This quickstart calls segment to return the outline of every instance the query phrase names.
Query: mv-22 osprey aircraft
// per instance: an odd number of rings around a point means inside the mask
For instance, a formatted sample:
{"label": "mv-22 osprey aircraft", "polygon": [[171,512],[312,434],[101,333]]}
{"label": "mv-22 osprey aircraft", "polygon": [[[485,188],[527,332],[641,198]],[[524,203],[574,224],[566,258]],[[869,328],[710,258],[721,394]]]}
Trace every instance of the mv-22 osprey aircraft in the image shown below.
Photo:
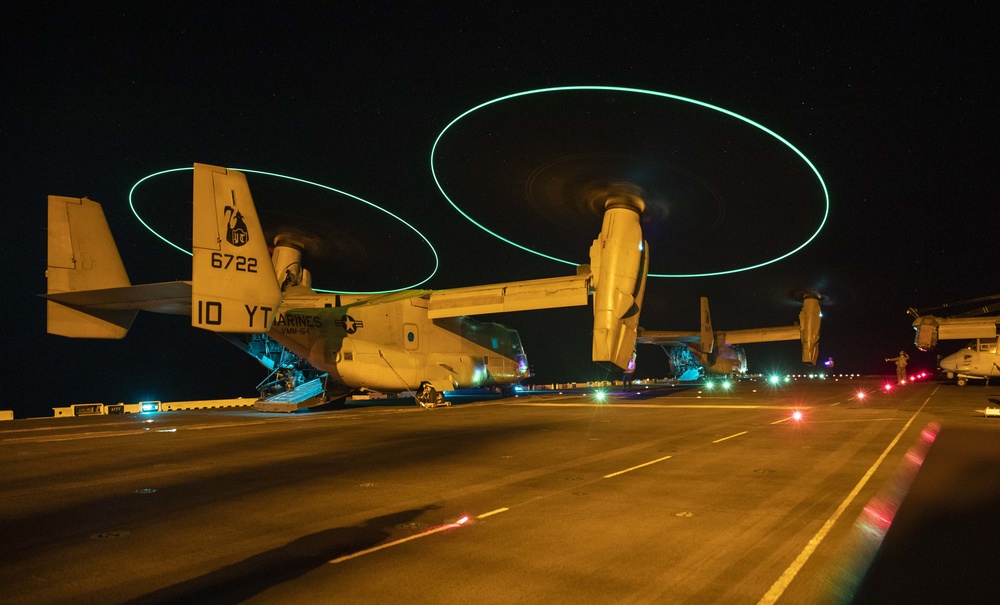
{"label": "mv-22 osprey aircraft", "polygon": [[714,330],[707,297],[700,297],[701,331],[656,331],[639,328],[637,344],[660,344],[668,356],[675,376],[683,380],[698,378],[703,374],[726,376],[739,376],[747,373],[747,358],[741,344],[772,342],[788,340],[800,340],[802,344],[802,362],[814,366],[818,357],[818,345],[821,318],[820,295],[814,292],[805,292],[800,295],[802,306],[797,325],[721,331]]}
{"label": "mv-22 osprey aircraft", "polygon": [[[648,246],[642,238],[640,220],[645,204],[633,186],[612,187],[606,201],[601,232],[590,248],[590,265],[579,265],[576,275],[443,290],[410,290],[380,295],[319,294],[312,289],[309,271],[302,269],[302,246],[292,237],[278,236],[270,254],[244,174],[224,168],[194,164],[192,280],[131,286],[100,205],[88,199],[49,196],[47,322],[49,333],[70,337],[123,338],[139,310],[191,316],[192,326],[216,332],[239,345],[275,372],[284,368],[288,354],[328,377],[323,400],[337,398],[354,390],[413,391],[417,403],[430,408],[443,402],[442,392],[460,388],[512,385],[530,374],[518,333],[499,324],[476,321],[468,315],[584,305],[593,297],[593,361],[611,368],[629,372],[639,331],[639,320],[648,269]],[[819,325],[819,304],[805,306],[791,338],[803,340],[803,360],[815,364]],[[704,362],[714,364],[713,347],[703,343],[698,349]],[[649,333],[644,342],[666,342],[664,334]],[[723,344],[713,332],[710,339],[703,329],[704,342]],[[280,344],[280,355],[269,344],[272,340]]]}
{"label": "mv-22 osprey aircraft", "polygon": [[[994,295],[920,310],[909,308],[908,313],[915,318],[912,324],[915,332],[914,343],[921,351],[932,351],[940,340],[969,340],[968,344],[958,351],[939,360],[938,365],[949,379],[955,379],[958,386],[964,386],[969,379],[985,379],[988,385],[990,377],[1000,377],[1000,354],[998,350],[1000,331],[1000,316],[995,314],[1000,307],[1000,296]],[[957,310],[948,317],[934,316],[930,311]]]}

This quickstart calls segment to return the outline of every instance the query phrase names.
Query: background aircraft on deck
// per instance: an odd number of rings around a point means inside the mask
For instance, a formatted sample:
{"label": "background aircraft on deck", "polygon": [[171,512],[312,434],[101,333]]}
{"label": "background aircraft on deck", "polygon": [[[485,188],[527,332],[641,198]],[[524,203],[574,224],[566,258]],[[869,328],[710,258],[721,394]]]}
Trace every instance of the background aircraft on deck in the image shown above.
{"label": "background aircraft on deck", "polygon": [[817,360],[821,318],[819,294],[809,293],[802,297],[803,305],[797,324],[784,327],[772,327],[723,331],[714,331],[707,297],[701,297],[701,332],[639,330],[637,342],[641,344],[659,344],[668,355],[675,377],[684,380],[700,378],[703,374],[730,375],[741,375],[747,373],[747,358],[741,344],[771,342],[789,340],[800,340],[802,347],[802,362],[814,366]]}

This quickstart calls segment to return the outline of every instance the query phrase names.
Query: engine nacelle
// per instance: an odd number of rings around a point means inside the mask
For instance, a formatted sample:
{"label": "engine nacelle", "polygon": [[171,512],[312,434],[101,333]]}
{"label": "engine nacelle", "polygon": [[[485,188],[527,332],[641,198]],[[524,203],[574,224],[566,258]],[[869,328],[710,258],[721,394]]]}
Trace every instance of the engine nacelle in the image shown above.
{"label": "engine nacelle", "polygon": [[614,187],[607,199],[601,233],[593,243],[590,252],[592,278],[594,323],[592,357],[594,362],[612,365],[627,371],[636,342],[638,325],[648,268],[648,249],[641,232],[640,219],[645,206],[637,188],[626,184]]}
{"label": "engine nacelle", "polygon": [[283,291],[290,286],[302,286],[311,287],[311,273],[302,266],[303,251],[309,246],[307,241],[293,233],[282,233],[275,236],[272,257],[272,262],[276,277]]}
{"label": "engine nacelle", "polygon": [[818,295],[808,294],[803,299],[803,306],[799,316],[800,337],[802,348],[802,362],[811,365],[815,365],[818,358],[818,344],[820,336],[821,313]]}
{"label": "engine nacelle", "polygon": [[953,318],[928,316],[917,317],[912,324],[915,331],[914,344],[921,350],[925,351],[932,350],[937,344],[939,340],[967,340],[998,337],[998,317],[989,316],[985,317],[965,317]]}
{"label": "engine nacelle", "polygon": [[929,351],[934,349],[938,343],[939,335],[939,324],[936,317],[930,316],[923,316],[914,321],[913,325],[915,332],[914,344],[920,351]]}

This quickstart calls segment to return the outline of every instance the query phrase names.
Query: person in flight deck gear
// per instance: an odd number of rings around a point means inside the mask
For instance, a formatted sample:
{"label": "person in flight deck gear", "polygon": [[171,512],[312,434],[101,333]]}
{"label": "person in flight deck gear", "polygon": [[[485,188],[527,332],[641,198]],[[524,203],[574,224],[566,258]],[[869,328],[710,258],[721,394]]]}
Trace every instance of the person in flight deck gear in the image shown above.
{"label": "person in flight deck gear", "polygon": [[899,356],[892,358],[887,358],[884,360],[888,362],[890,361],[895,362],[897,374],[897,382],[901,384],[906,380],[906,370],[905,370],[909,357],[904,351],[900,351]]}

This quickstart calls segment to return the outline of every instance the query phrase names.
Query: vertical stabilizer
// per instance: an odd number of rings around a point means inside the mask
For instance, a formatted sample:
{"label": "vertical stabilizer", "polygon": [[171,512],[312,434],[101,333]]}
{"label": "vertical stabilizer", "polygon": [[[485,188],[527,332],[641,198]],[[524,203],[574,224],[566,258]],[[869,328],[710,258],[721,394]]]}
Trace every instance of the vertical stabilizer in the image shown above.
{"label": "vertical stabilizer", "polygon": [[701,323],[700,332],[700,355],[703,365],[709,365],[709,357],[715,350],[715,334],[713,328],[710,312],[709,303],[707,297],[700,297],[700,304]]}
{"label": "vertical stabilizer", "polygon": [[[97,290],[131,286],[100,203],[84,198],[48,196],[48,265],[46,273],[48,294]],[[47,304],[47,333],[71,337],[92,338],[123,338],[136,315],[137,310],[83,309],[49,300]]]}
{"label": "vertical stabilizer", "polygon": [[264,237],[245,176],[238,172],[204,164],[195,164],[193,197],[192,326],[218,332],[261,333],[269,330],[281,300],[281,294]]}

